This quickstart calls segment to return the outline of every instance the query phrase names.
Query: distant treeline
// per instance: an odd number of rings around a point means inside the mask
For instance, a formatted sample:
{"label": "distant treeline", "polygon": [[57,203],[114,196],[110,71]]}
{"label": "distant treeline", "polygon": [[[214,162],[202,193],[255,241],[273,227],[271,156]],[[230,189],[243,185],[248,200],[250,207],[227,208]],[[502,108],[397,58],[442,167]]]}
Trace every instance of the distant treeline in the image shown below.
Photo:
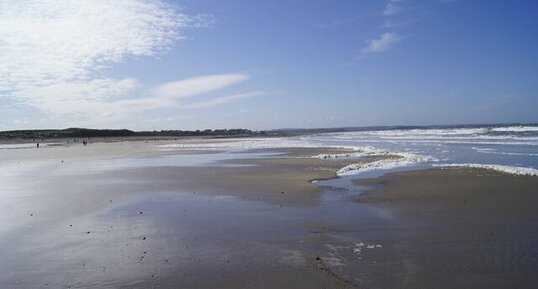
{"label": "distant treeline", "polygon": [[0,132],[0,139],[39,139],[62,138],[84,138],[107,137],[170,137],[193,136],[246,136],[267,135],[267,132],[256,132],[246,129],[220,129],[210,130],[212,129],[190,131],[182,130],[141,131],[137,132],[125,129],[96,129],[74,128],[55,130],[56,129],[37,130],[22,130],[4,131]]}

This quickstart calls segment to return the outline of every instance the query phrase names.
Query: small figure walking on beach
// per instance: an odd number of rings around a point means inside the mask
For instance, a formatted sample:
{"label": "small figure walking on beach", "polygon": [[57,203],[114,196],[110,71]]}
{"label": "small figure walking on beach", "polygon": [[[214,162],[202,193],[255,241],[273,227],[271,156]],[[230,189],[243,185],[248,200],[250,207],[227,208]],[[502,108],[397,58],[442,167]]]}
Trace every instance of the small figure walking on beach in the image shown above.
{"label": "small figure walking on beach", "polygon": [[41,147],[40,146],[39,141],[37,144],[37,148]]}

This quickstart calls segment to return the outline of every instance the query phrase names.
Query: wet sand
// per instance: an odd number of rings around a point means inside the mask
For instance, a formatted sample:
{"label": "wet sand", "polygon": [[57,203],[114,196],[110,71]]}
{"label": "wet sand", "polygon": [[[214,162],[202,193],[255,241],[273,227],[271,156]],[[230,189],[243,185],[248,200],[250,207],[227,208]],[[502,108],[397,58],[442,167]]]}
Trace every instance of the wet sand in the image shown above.
{"label": "wet sand", "polygon": [[[455,288],[504,288],[511,287],[530,288],[536,284],[536,214],[531,210],[536,200],[537,178],[513,177],[480,170],[437,170],[392,174],[381,178],[360,181],[360,187],[336,180],[312,184],[310,180],[333,179],[339,168],[359,161],[348,159],[325,160],[311,157],[323,153],[346,153],[346,150],[318,148],[270,149],[244,151],[200,150],[185,149],[163,150],[150,142],[94,144],[87,147],[50,147],[40,150],[0,151],[0,174],[2,178],[0,216],[0,288],[369,288]],[[377,188],[360,196],[365,184]],[[370,162],[380,158],[373,156],[359,162]]]}
{"label": "wet sand", "polygon": [[334,177],[338,163],[311,158],[307,150],[292,161],[268,152],[223,153],[219,151],[159,150],[147,143],[97,144],[86,147],[48,147],[43,149],[2,151],[1,173],[3,186],[0,190],[4,201],[1,207],[0,252],[0,288],[153,288],[297,288],[303,286],[314,288],[353,288],[351,284],[338,278],[316,255],[304,254],[301,249],[308,234],[304,229],[304,215],[314,213],[294,207],[318,205],[320,189],[307,181],[313,179]]}
{"label": "wet sand", "polygon": [[[236,196],[243,199],[269,202],[273,204],[291,206],[319,205],[322,188],[311,181],[335,178],[337,170],[354,161],[348,160],[336,161],[323,160],[311,157],[318,149],[314,150],[306,149],[298,156],[299,149],[294,149],[283,155],[247,158],[237,158],[220,161],[215,165],[183,167],[164,166],[150,169],[144,168],[134,168],[116,171],[115,174],[141,180],[157,180],[162,190],[174,190],[175,188],[207,194]],[[254,152],[247,152],[251,154],[272,152],[274,150],[258,150]],[[367,161],[373,161],[377,158],[371,158]]]}
{"label": "wet sand", "polygon": [[[538,287],[538,212],[536,208],[538,201],[538,177],[516,176],[480,169],[432,169],[423,171],[392,173],[376,179],[358,180],[354,182],[361,185],[374,186],[373,190],[356,198],[357,202],[390,210],[395,220],[391,225],[394,237],[389,241],[398,251],[397,258],[405,270],[399,270],[382,283],[380,288],[532,288]],[[386,260],[387,264],[395,262]]]}

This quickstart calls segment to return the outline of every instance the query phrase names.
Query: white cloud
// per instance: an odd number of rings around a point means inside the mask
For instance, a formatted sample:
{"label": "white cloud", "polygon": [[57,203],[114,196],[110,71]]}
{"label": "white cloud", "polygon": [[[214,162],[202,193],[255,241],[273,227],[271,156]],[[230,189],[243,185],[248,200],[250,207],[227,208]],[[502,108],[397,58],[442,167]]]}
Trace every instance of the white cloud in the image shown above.
{"label": "white cloud", "polygon": [[142,85],[135,79],[130,78],[126,79],[91,79],[84,81],[80,81],[60,82],[45,86],[31,85],[16,92],[25,103],[38,108],[46,113],[57,114],[68,114],[84,112],[91,110],[99,111],[100,108],[106,108],[106,103],[136,90]]}
{"label": "white cloud", "polygon": [[188,16],[181,14],[159,1],[125,0],[108,1],[104,0],[73,1],[68,0],[3,0],[0,5],[0,63],[0,89],[5,90],[15,90],[29,86],[45,86],[61,82],[77,80],[85,80],[128,56],[151,56],[168,47],[176,40],[180,38],[179,29],[188,25],[190,20]]}
{"label": "white cloud", "polygon": [[196,77],[176,81],[163,84],[152,89],[149,96],[143,98],[122,100],[114,102],[108,103],[103,113],[105,115],[121,115],[127,112],[132,112],[156,109],[161,108],[204,108],[213,106],[252,96],[259,94],[258,92],[250,92],[232,96],[218,97],[207,101],[197,102],[189,104],[182,104],[180,100],[212,92],[217,91],[239,83],[248,80],[249,76],[245,74],[220,74],[218,75],[212,75]]}
{"label": "white cloud", "polygon": [[243,74],[223,74],[219,75],[214,75],[197,77],[166,83],[155,88],[153,95],[164,98],[174,98],[176,99],[193,96],[214,91],[219,90],[234,84],[248,80],[250,76]]}
{"label": "white cloud", "polygon": [[129,107],[129,102],[138,103],[147,102],[149,108],[159,106],[166,102],[163,94],[174,93],[189,96],[216,90],[247,79],[245,75],[222,75],[197,78],[158,87],[144,99],[125,100],[126,96],[137,95],[144,86],[137,80],[132,78],[118,79],[108,76],[109,68],[129,57],[154,57],[167,50],[177,41],[183,38],[182,33],[183,28],[204,26],[212,19],[206,15],[190,16],[180,13],[178,9],[162,1],[130,0],[87,0],[83,1],[63,0],[2,0],[0,4],[0,98],[31,106],[45,113],[48,118],[69,117],[89,112],[104,115],[114,113],[126,112],[123,107]]}
{"label": "white cloud", "polygon": [[[46,113],[47,117],[39,120],[43,127],[63,125],[74,126],[80,125],[85,126],[95,126],[106,127],[110,124],[131,119],[142,112],[161,109],[199,109],[211,107],[261,95],[262,93],[257,91],[217,97],[207,100],[183,103],[184,99],[205,95],[210,92],[216,92],[248,80],[251,76],[244,74],[236,74],[232,73],[194,77],[162,84],[145,90],[136,79],[111,80],[107,79],[97,79],[84,82],[77,82],[57,84],[46,87],[32,87],[21,91],[31,99],[32,106],[38,107]],[[127,98],[123,96],[142,90],[145,96],[136,98]],[[32,118],[35,123],[23,122],[14,123],[15,126],[35,125],[36,119]]]}
{"label": "white cloud", "polygon": [[[94,80],[83,83],[67,83],[46,88],[42,87],[24,90],[24,94],[36,97],[32,101],[35,106],[39,107],[51,115],[56,115],[66,120],[74,120],[81,121],[86,120],[99,123],[121,119],[140,112],[165,108],[190,109],[206,108],[242,99],[260,95],[260,92],[251,92],[219,97],[203,101],[197,101],[186,104],[182,103],[182,99],[205,95],[210,92],[215,92],[248,80],[251,76],[244,74],[217,74],[190,78],[166,83],[150,89],[146,89],[146,96],[135,98],[119,98],[130,92],[140,90],[141,84],[133,79],[125,79],[120,81]],[[37,96],[43,96],[42,102]],[[97,118],[97,122],[90,118]],[[58,90],[64,93],[57,94]]]}
{"label": "white cloud", "polygon": [[387,32],[385,33],[384,33],[377,39],[367,41],[367,46],[363,49],[363,53],[370,53],[381,52],[385,51],[391,47],[391,46],[400,41],[403,37],[399,36],[397,33],[391,32]]}

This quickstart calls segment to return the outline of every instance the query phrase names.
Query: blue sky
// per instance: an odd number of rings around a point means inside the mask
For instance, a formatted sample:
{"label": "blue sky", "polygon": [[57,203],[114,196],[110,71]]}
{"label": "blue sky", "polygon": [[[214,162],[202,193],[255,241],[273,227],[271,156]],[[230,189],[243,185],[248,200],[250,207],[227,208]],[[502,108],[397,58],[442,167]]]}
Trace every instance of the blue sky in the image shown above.
{"label": "blue sky", "polygon": [[93,0],[78,3],[67,0],[6,1],[0,3],[0,64],[0,120],[0,129],[82,127],[108,127],[138,129],[186,129],[243,127],[254,129],[293,127],[315,127],[520,122],[538,122],[538,29],[538,4],[534,1],[395,0],[379,1],[247,1],[185,0],[181,1]]}

